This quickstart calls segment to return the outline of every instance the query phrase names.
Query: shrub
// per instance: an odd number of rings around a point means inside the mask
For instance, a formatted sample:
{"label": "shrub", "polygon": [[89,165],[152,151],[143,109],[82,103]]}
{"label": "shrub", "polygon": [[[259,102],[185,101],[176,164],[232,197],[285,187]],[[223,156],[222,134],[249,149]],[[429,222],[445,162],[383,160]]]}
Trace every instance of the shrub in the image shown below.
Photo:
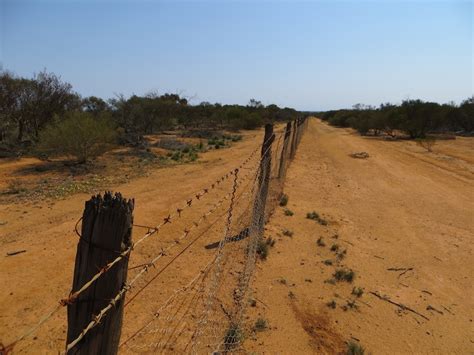
{"label": "shrub", "polygon": [[276,242],[277,241],[272,238],[270,237],[266,239],[266,244],[271,247],[273,247],[275,244]]}
{"label": "shrub", "polygon": [[330,249],[331,251],[336,252],[339,250],[339,245],[337,244],[333,244]]}
{"label": "shrub", "polygon": [[416,139],[416,143],[420,146],[427,150],[428,152],[432,152],[433,151],[432,149],[433,147],[436,143],[436,139],[432,137],[427,137],[423,138],[420,138]]}
{"label": "shrub", "polygon": [[345,256],[347,252],[346,248],[345,250],[342,251],[338,253],[337,254],[336,256],[339,261],[343,259]]}
{"label": "shrub", "polygon": [[355,276],[355,275],[354,271],[345,269],[339,269],[333,274],[333,278],[334,276],[335,280],[340,281],[352,282]]}
{"label": "shrub", "polygon": [[26,187],[25,187],[21,181],[17,180],[10,180],[8,183],[8,185],[6,193],[11,194],[19,194],[27,191]]}
{"label": "shrub", "polygon": [[312,212],[307,213],[306,217],[307,219],[318,220],[320,218],[318,214],[314,211]]}
{"label": "shrub", "polygon": [[282,196],[280,198],[279,205],[283,207],[287,205],[288,201],[288,195],[284,194],[282,194]]}
{"label": "shrub", "polygon": [[283,235],[285,236],[292,237],[294,233],[290,230],[286,229],[283,230]]}
{"label": "shrub", "polygon": [[319,237],[317,241],[317,245],[323,247],[326,245],[322,237]]}
{"label": "shrub", "polygon": [[351,341],[347,344],[347,350],[346,354],[349,355],[364,355],[365,353],[365,349],[359,344],[355,342]]}
{"label": "shrub", "polygon": [[364,291],[363,290],[362,288],[358,287],[354,287],[352,291],[352,294],[358,297],[361,297],[362,296]]}
{"label": "shrub", "polygon": [[262,239],[261,238],[258,242],[256,251],[262,260],[266,259],[268,255],[268,244]]}
{"label": "shrub", "polygon": [[287,209],[285,209],[284,214],[287,216],[293,216],[294,214],[291,210]]}
{"label": "shrub", "polygon": [[333,264],[332,260],[328,259],[325,259],[323,263],[328,266],[332,265]]}
{"label": "shrub", "polygon": [[328,224],[327,221],[320,217],[319,214],[314,211],[312,212],[307,213],[306,218],[309,219],[317,221],[318,223],[322,225],[326,225]]}
{"label": "shrub", "polygon": [[90,159],[100,155],[109,149],[116,138],[116,131],[108,118],[104,117],[93,117],[92,114],[84,112],[74,112],[64,119],[46,127],[40,134],[40,149],[51,154],[71,156],[75,157],[79,163],[84,163]]}
{"label": "shrub", "polygon": [[331,301],[325,304],[330,308],[335,309],[337,304],[336,305],[336,301],[334,300]]}
{"label": "shrub", "polygon": [[258,318],[255,323],[254,327],[255,331],[262,331],[266,329],[267,328],[267,324],[266,320],[262,318]]}

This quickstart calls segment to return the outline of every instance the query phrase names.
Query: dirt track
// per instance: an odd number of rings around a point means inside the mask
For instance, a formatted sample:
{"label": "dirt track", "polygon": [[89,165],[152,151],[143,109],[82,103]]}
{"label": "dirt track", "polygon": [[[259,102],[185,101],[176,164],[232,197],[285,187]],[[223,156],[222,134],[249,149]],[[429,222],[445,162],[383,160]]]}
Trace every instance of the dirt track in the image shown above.
{"label": "dirt track", "polygon": [[[279,207],[267,227],[267,236],[279,236],[266,261],[259,262],[254,286],[258,306],[249,310],[249,322],[254,322],[259,315],[267,319],[271,329],[248,336],[244,349],[260,353],[333,353],[345,348],[344,341],[356,338],[372,353],[470,353],[474,352],[472,287],[473,281],[472,246],[474,205],[472,188],[474,167],[473,139],[439,142],[434,153],[426,153],[412,142],[387,142],[357,136],[350,131],[333,128],[314,120],[310,124],[288,173],[285,189],[290,198],[288,207],[296,213],[288,218]],[[58,202],[0,206],[0,220],[9,222],[0,226],[0,281],[3,286],[0,295],[0,342],[8,343],[33,324],[35,320],[69,292],[76,244],[73,228],[88,195],[80,194]],[[262,141],[261,132],[247,134],[245,139],[230,149],[206,153],[199,163],[155,170],[148,176],[113,188],[136,199],[135,223],[152,225],[194,192],[240,163]],[[135,329],[168,292],[193,275],[209,256],[201,246],[219,236],[211,235],[160,280],[157,286],[126,311],[124,337]],[[27,341],[16,349],[22,353],[55,353],[64,346],[65,312],[61,312],[35,338]],[[329,248],[335,242],[348,252],[341,264],[357,272],[354,283],[325,284],[337,267],[322,264],[325,259],[336,260]],[[130,265],[138,264],[170,243],[183,225],[171,225],[169,231],[160,240],[134,251]],[[356,302],[359,308],[343,311],[341,307],[351,296],[353,286],[363,287],[365,292]],[[429,320],[376,298],[369,291],[377,292],[422,314]],[[306,213],[314,210],[329,221],[328,227],[306,218]],[[203,208],[185,217],[191,220],[218,199],[216,194],[203,201]],[[348,153],[365,150],[371,155],[367,160],[352,159]],[[27,249],[27,253],[5,258],[7,251]],[[414,268],[401,276],[387,268]],[[282,228],[292,229],[293,237],[281,236]],[[326,303],[334,299],[337,305],[336,309],[327,308]],[[316,239],[324,237],[325,247],[317,246]],[[428,305],[441,312],[427,309]],[[141,233],[135,228],[135,237]]]}
{"label": "dirt track", "polygon": [[[245,349],[259,353],[335,353],[345,349],[345,341],[357,339],[372,354],[447,353],[466,354],[474,352],[473,250],[474,214],[473,174],[474,170],[474,140],[466,138],[438,142],[433,153],[428,153],[414,143],[406,141],[392,142],[358,136],[350,130],[338,129],[313,120],[304,136],[287,176],[285,191],[289,196],[288,208],[295,213],[292,217],[284,216],[282,207],[278,209],[267,227],[267,236],[279,236],[266,261],[261,263],[256,275],[255,295],[259,301],[250,318],[264,317],[271,328],[247,340]],[[326,282],[338,267],[346,267],[356,271],[353,283],[339,282],[334,285]],[[326,227],[305,218],[307,213],[314,210],[330,223]],[[329,248],[335,243],[348,252],[337,267],[335,255]],[[369,292],[389,297],[391,301],[408,306],[422,316],[380,299]],[[349,153],[367,151],[371,157],[365,160],[350,158]],[[360,299],[350,294],[354,286],[363,287],[364,293]],[[341,309],[355,298],[357,308]],[[281,235],[284,228],[294,231],[293,237]],[[335,310],[325,305],[333,299],[337,305]],[[323,237],[324,247],[316,245],[318,237]],[[406,268],[411,270],[389,271],[388,268]],[[324,265],[323,260],[333,260],[333,265]]]}

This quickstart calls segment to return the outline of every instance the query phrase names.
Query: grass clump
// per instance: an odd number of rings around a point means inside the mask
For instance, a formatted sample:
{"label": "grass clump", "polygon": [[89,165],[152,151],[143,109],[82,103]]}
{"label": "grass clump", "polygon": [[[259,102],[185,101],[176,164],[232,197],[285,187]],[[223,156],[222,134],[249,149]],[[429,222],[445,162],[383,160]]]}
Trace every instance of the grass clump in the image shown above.
{"label": "grass clump", "polygon": [[255,323],[254,328],[255,331],[263,331],[268,328],[267,322],[266,320],[262,318],[258,318]]}
{"label": "grass clump", "polygon": [[290,209],[285,209],[284,212],[285,216],[292,216],[294,215],[293,211],[289,210]]}
{"label": "grass clump", "polygon": [[352,291],[352,294],[358,297],[361,297],[362,296],[364,292],[362,288],[360,287],[354,287]]}
{"label": "grass clump", "polygon": [[349,283],[353,281],[355,277],[355,275],[354,271],[345,269],[337,269],[335,273],[333,275],[334,279],[338,281],[344,281],[349,282]]}
{"label": "grass clump", "polygon": [[285,236],[292,237],[294,233],[293,232],[293,231],[286,229],[283,230],[283,235]]}
{"label": "grass clump", "polygon": [[280,198],[279,205],[283,207],[287,205],[288,201],[288,196],[289,195],[283,194],[282,195]]}
{"label": "grass clump", "polygon": [[365,353],[365,349],[359,344],[355,342],[351,341],[347,344],[347,349],[346,354],[349,355],[364,355]]}
{"label": "grass clump", "polygon": [[326,224],[327,226],[328,222],[319,216],[319,214],[314,211],[312,212],[308,212],[306,216],[307,219],[315,220],[316,221],[320,224],[325,226]]}
{"label": "grass clump", "polygon": [[322,237],[319,237],[317,241],[317,245],[321,247],[324,247],[326,245]]}
{"label": "grass clump", "polygon": [[18,180],[10,180],[8,183],[8,187],[6,191],[7,194],[19,194],[23,193],[27,191],[27,189],[23,184],[23,183]]}
{"label": "grass clump", "polygon": [[347,250],[344,250],[338,253],[337,254],[336,256],[339,261],[343,259],[344,259],[345,255],[347,254]]}
{"label": "grass clump", "polygon": [[268,246],[267,242],[262,239],[261,238],[258,242],[256,251],[262,260],[264,260],[267,258],[269,249],[269,244]]}
{"label": "grass clump", "polygon": [[272,238],[270,237],[266,239],[266,244],[271,247],[273,247],[275,244],[276,242],[277,241]]}

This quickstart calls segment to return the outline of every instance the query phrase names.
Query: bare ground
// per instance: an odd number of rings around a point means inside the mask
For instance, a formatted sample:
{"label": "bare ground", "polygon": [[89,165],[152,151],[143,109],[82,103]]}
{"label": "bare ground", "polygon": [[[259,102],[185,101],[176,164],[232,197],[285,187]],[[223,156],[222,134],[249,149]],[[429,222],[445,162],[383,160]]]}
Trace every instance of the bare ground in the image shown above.
{"label": "bare ground", "polygon": [[[358,341],[374,354],[415,353],[473,353],[473,265],[472,261],[474,140],[466,138],[439,142],[429,154],[412,142],[389,142],[356,136],[352,131],[333,128],[314,120],[310,124],[288,173],[285,188],[294,217],[285,216],[279,207],[267,226],[266,235],[278,239],[267,260],[258,263],[254,286],[256,303],[248,313],[248,324],[260,317],[268,320],[269,330],[248,334],[244,346],[246,351],[260,353],[336,353],[344,351],[348,340]],[[7,344],[24,331],[69,292],[77,240],[73,228],[82,211],[87,194],[77,194],[58,201],[45,200],[0,204],[0,342]],[[149,171],[148,175],[110,188],[136,200],[135,223],[153,226],[191,195],[240,163],[261,142],[262,132],[246,134],[243,141],[228,149],[205,153],[197,164],[173,166]],[[211,255],[203,246],[219,237],[219,233],[210,233],[142,294],[126,309],[123,338],[133,333],[175,288],[186,283]],[[187,223],[194,220],[231,188],[227,182],[214,194],[209,194],[197,210],[191,209],[180,224],[171,224],[166,232],[133,251],[130,266],[138,265],[171,243]],[[66,316],[64,310],[52,318],[38,333],[15,348],[17,353],[54,353],[64,348]],[[325,283],[339,266],[356,271],[354,282]],[[313,210],[329,223],[325,226],[304,217]],[[346,250],[345,258],[338,261],[330,246],[339,244],[339,252]],[[377,297],[369,292],[376,293],[421,314],[416,314]],[[369,159],[353,159],[348,154],[361,151],[369,152]],[[364,292],[360,299],[350,294],[354,286],[363,288]],[[6,258],[6,252],[27,249],[25,253]],[[284,228],[294,231],[293,237],[281,235]],[[318,237],[323,237],[325,247],[316,245]],[[144,232],[135,227],[134,239]],[[336,301],[336,309],[329,308],[326,303]],[[3,169],[1,179],[11,178]],[[403,268],[411,270],[392,271],[388,268]],[[352,309],[346,302],[356,299]],[[324,260],[331,260],[333,265],[324,265]]]}
{"label": "bare ground", "polygon": [[[259,317],[267,320],[270,329],[250,336],[245,343],[246,350],[258,353],[320,353],[334,354],[345,350],[347,341],[358,342],[373,354],[466,354],[474,352],[473,250],[474,214],[473,184],[474,176],[474,140],[467,138],[438,142],[431,154],[409,141],[390,142],[358,136],[350,130],[336,129],[313,119],[303,138],[296,157],[289,170],[284,190],[289,197],[288,208],[295,213],[292,217],[285,216],[282,209],[277,210],[267,226],[266,235],[278,239],[266,261],[261,262],[256,274],[255,297],[259,300],[249,315],[249,322]],[[351,282],[330,282],[336,269],[354,270],[356,278]],[[327,227],[306,218],[306,214],[314,210],[328,222]],[[334,243],[347,253],[339,262],[336,253],[330,250]],[[368,159],[353,159],[349,154],[363,151],[369,154]],[[364,292],[360,298],[352,294],[353,287],[361,287]],[[293,231],[292,237],[282,235],[284,228]],[[325,246],[318,246],[317,241],[321,236]],[[334,300],[336,309],[326,305]],[[330,260],[333,265],[325,265],[324,260]]]}

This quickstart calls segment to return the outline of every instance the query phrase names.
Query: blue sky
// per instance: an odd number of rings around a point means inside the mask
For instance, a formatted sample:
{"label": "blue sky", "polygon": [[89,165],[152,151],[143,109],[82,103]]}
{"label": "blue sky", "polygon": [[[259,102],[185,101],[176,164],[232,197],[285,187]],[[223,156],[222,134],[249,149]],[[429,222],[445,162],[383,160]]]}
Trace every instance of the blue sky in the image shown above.
{"label": "blue sky", "polygon": [[266,103],[306,110],[319,110],[348,107],[355,103],[376,104],[383,102],[399,102],[407,97],[440,102],[459,101],[473,95],[473,3],[469,1],[250,1],[122,1],[100,0],[92,1],[0,0],[0,58],[3,68],[27,77],[45,68],[58,74],[83,96],[94,95],[107,98],[117,93],[129,94],[143,94],[151,90],[162,92],[178,92],[193,98],[192,102],[247,103],[251,97]]}

